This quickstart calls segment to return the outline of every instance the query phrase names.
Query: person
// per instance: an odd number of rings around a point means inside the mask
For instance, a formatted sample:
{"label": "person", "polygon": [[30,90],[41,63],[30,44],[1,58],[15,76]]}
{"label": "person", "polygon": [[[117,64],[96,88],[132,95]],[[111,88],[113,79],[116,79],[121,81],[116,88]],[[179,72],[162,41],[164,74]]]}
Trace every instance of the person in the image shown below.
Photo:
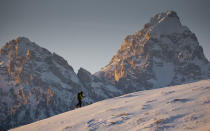
{"label": "person", "polygon": [[77,94],[78,104],[77,103],[76,107],[81,107],[82,105],[82,100],[84,96],[83,97],[83,92],[82,91]]}

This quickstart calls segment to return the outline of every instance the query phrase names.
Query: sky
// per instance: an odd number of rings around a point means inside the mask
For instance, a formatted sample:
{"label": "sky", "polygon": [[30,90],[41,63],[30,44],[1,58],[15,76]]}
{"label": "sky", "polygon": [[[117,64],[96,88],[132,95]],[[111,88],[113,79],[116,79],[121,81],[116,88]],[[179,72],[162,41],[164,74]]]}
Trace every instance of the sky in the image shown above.
{"label": "sky", "polygon": [[74,68],[75,72],[81,67],[86,69],[92,73],[99,71],[103,67],[107,65],[120,47],[124,39],[127,35],[132,34],[138,30],[142,29],[144,25],[149,21],[151,17],[158,13],[167,11],[168,10],[173,10],[177,12],[182,24],[188,26],[191,31],[195,33],[201,46],[203,47],[205,56],[210,60],[210,7],[209,9],[210,1],[208,0],[0,0],[0,46],[3,46],[7,42],[20,36],[24,36],[28,38],[32,41],[49,50],[58,54],[68,61],[69,64]]}

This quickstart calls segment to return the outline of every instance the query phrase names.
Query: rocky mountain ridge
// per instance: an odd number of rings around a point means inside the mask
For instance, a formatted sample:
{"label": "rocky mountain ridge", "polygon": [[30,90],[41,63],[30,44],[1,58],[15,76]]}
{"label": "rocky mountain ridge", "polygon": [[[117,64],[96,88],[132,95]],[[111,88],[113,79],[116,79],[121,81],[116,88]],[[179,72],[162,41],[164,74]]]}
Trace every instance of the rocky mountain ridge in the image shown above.
{"label": "rocky mountain ridge", "polygon": [[116,84],[120,88],[126,92],[131,92],[141,90],[157,88],[166,86],[179,84],[202,79],[208,78],[210,75],[210,64],[204,55],[202,47],[200,46],[195,34],[190,31],[187,27],[182,25],[177,14],[173,11],[169,11],[162,13],[160,13],[151,18],[150,22],[146,24],[142,30],[136,32],[132,35],[128,35],[125,39],[121,47],[113,57],[109,64],[100,71],[94,74],[100,79],[108,79],[111,83]]}
{"label": "rocky mountain ridge", "polygon": [[55,53],[52,53],[46,49],[39,46],[25,37],[20,37],[5,44],[0,50],[0,119],[0,129],[3,130],[26,124],[42,119],[70,110],[74,109],[77,102],[76,94],[81,90],[85,93],[84,106],[94,102],[132,92],[142,90],[152,89],[172,85],[180,84],[207,78],[210,78],[210,65],[208,61],[205,57],[196,37],[187,27],[182,25],[176,13],[172,11],[168,11],[163,13],[160,13],[151,18],[150,22],[146,24],[142,30],[136,32],[132,35],[126,37],[121,47],[117,52],[108,65],[98,72],[93,75],[85,69],[80,68],[77,75],[65,59]]}
{"label": "rocky mountain ridge", "polygon": [[52,53],[46,49],[39,46],[25,37],[20,37],[7,43],[1,48],[0,53],[0,108],[0,124],[1,122],[0,129],[5,130],[17,126],[26,124],[58,114],[75,108],[75,106],[77,103],[77,93],[81,91],[85,92],[85,98],[83,104],[85,105],[104,99],[111,97],[117,96],[122,93],[110,84],[102,83],[85,70],[81,68],[77,75],[71,66],[60,56],[54,53]]}

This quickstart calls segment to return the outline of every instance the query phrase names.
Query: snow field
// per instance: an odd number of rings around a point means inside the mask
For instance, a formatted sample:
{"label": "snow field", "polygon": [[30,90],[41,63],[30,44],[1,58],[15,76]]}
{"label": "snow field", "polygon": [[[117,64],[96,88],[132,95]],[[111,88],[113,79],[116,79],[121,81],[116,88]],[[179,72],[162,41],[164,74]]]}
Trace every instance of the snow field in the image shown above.
{"label": "snow field", "polygon": [[101,101],[88,106],[77,109],[64,113],[55,116],[50,118],[46,119],[33,123],[17,128],[10,130],[13,131],[71,131],[93,131],[98,130],[102,131],[106,130],[115,131],[137,131],[157,131],[161,130],[174,131],[183,131],[187,130],[204,131],[210,131],[210,80],[202,80],[202,81],[181,85],[174,86],[151,90],[141,91],[129,94],[114,98]]}

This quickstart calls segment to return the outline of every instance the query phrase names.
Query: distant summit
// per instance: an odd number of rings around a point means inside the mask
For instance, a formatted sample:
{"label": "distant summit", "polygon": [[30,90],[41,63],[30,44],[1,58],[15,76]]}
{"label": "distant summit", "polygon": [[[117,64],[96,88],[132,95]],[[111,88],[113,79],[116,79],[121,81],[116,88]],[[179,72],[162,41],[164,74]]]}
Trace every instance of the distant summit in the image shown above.
{"label": "distant summit", "polygon": [[199,44],[195,34],[190,31],[187,27],[182,25],[178,16],[175,11],[168,11],[166,12],[157,14],[151,18],[149,23],[145,24],[143,29],[134,33],[133,35],[129,35],[125,38],[123,43],[121,47],[113,57],[109,64],[100,71],[94,74],[99,78],[108,80],[114,84],[119,88],[127,92],[131,92],[139,90],[150,89],[162,87],[170,85],[174,85],[206,78],[210,76],[210,64],[203,54],[203,49]]}

